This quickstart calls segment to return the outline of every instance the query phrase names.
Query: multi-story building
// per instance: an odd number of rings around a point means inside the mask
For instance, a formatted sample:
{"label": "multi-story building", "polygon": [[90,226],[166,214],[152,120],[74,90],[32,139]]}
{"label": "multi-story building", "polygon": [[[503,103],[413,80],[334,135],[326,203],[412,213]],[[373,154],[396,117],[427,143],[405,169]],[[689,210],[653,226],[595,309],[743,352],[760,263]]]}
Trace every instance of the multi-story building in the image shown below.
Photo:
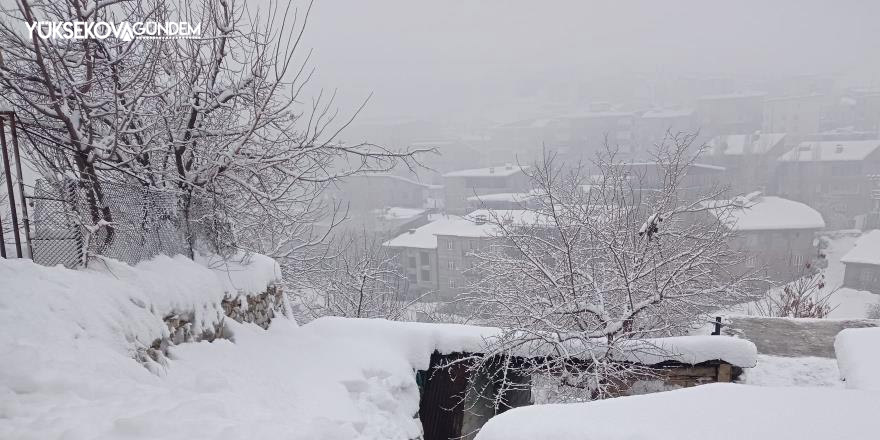
{"label": "multi-story building", "polygon": [[674,135],[677,133],[694,133],[698,128],[696,114],[694,108],[668,108],[666,109],[655,109],[644,112],[637,121],[637,139],[640,150],[640,153],[648,152],[656,145],[663,143],[668,134]]}
{"label": "multi-story building", "polygon": [[861,290],[868,290],[880,295],[880,230],[872,230],[859,237],[853,249],[843,256],[840,261],[845,265],[844,286]]}
{"label": "multi-story building", "polygon": [[610,148],[623,153],[633,153],[637,152],[636,127],[636,113],[610,110],[592,110],[584,112],[567,115],[561,118],[567,127],[568,136],[566,136],[570,154],[576,159],[592,159],[596,152],[604,151],[606,145]]}
{"label": "multi-story building", "polygon": [[348,176],[331,189],[331,196],[336,200],[346,204],[352,210],[357,211],[361,210],[368,211],[390,207],[421,208],[434,208],[425,205],[432,191],[436,190],[437,186],[417,181],[411,178],[385,173],[370,173]]}
{"label": "multi-story building", "polygon": [[468,285],[468,277],[473,276],[474,252],[487,249],[496,237],[496,226],[486,219],[495,218],[503,219],[516,223],[528,218],[534,218],[534,213],[526,210],[500,210],[496,211],[478,210],[464,216],[449,215],[440,217],[423,226],[409,230],[383,244],[398,256],[400,264],[408,282],[408,292],[415,297],[430,292],[434,292],[427,299],[451,299]]}
{"label": "multi-story building", "polygon": [[880,140],[804,142],[785,153],[777,159],[776,176],[776,191],[778,195],[806,203],[820,211],[829,225],[838,228],[852,228],[855,224],[855,217],[867,214],[872,210],[873,204],[870,192],[874,189],[871,176],[880,174]]}
{"label": "multi-story building", "polygon": [[722,135],[712,138],[707,144],[707,148],[700,160],[726,168],[725,179],[735,193],[744,193],[759,189],[768,189],[772,182],[772,177],[776,164],[776,159],[786,152],[786,133],[768,133],[757,132],[750,134]]}
{"label": "multi-story building", "polygon": [[[729,201],[712,202],[712,206],[723,206],[728,207],[709,211],[728,227],[738,233],[731,245],[747,254],[743,269],[763,272],[773,280],[784,281],[803,273],[816,264],[819,255],[814,243],[815,233],[825,227],[824,219],[818,211],[802,203],[775,196],[765,196],[758,192],[754,192],[745,196]],[[736,209],[731,205],[742,206]]]}
{"label": "multi-story building", "polygon": [[787,133],[789,145],[798,143],[806,139],[810,135],[821,132],[823,128],[824,109],[826,108],[826,97],[819,94],[811,94],[807,95],[779,97],[766,99],[763,104],[763,130],[772,133]]}
{"label": "multi-story building", "polygon": [[702,132],[708,136],[714,136],[724,134],[750,133],[761,129],[763,119],[762,112],[765,93],[759,92],[750,92],[748,93],[740,93],[717,95],[709,95],[698,98],[696,108],[698,123]]}
{"label": "multi-story building", "polygon": [[450,172],[443,175],[445,198],[445,207],[448,212],[454,214],[465,214],[470,208],[469,197],[491,194],[504,193],[520,193],[528,191],[530,185],[529,178],[525,173],[529,167],[516,165],[508,163],[502,166],[463,170]]}
{"label": "multi-story building", "polygon": [[[725,168],[721,166],[699,163],[691,163],[682,171],[683,175],[677,185],[678,196],[687,197],[699,195],[705,195],[710,191],[721,187],[725,181]],[[666,165],[656,162],[629,162],[618,165],[624,168],[630,183],[634,189],[638,190],[643,194],[661,194],[666,185]]]}

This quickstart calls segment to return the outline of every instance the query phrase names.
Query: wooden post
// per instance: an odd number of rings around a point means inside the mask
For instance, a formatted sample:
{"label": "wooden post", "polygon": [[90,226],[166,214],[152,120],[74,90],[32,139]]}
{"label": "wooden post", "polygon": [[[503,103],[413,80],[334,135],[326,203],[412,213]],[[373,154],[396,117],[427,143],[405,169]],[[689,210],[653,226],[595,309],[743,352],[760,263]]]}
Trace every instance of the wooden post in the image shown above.
{"label": "wooden post", "polygon": [[718,365],[717,372],[717,382],[731,382],[732,378],[732,369],[730,364],[726,363],[722,363]]}
{"label": "wooden post", "polygon": [[715,317],[714,331],[712,333],[712,335],[720,335],[721,329],[721,318],[722,317],[719,316]]}

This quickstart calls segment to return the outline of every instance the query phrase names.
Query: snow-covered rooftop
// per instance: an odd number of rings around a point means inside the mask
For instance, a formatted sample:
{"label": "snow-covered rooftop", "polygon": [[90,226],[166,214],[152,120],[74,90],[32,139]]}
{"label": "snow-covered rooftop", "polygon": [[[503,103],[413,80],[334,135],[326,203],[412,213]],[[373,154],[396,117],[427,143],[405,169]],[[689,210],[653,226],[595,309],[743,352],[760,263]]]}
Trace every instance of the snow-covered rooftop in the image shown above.
{"label": "snow-covered rooftop", "polygon": [[[503,333],[498,328],[468,325],[436,323],[400,322],[377,319],[361,319],[326,317],[310,322],[308,327],[321,328],[323,333],[329,335],[336,333],[341,337],[355,337],[359,335],[392,343],[399,347],[400,352],[413,354],[411,361],[415,366],[423,362],[426,355],[436,350],[443,354],[458,352],[480,353],[485,351],[488,344]],[[667,361],[675,361],[687,364],[696,364],[719,359],[738,367],[749,368],[756,366],[757,348],[752,342],[734,337],[701,335],[629,340],[620,343],[621,351],[615,355],[615,359],[647,365],[655,365]],[[546,344],[547,352],[526,344],[521,347],[524,353],[514,353],[528,356],[553,354],[550,344]],[[572,342],[570,354],[583,352],[584,348]],[[597,341],[596,347],[602,347],[603,341]]]}
{"label": "snow-covered rooftop", "polygon": [[742,155],[748,150],[755,154],[762,154],[766,153],[785,139],[785,133],[761,133],[756,136],[743,134],[735,135],[726,135],[718,136],[710,140],[707,144],[710,148],[709,154],[718,155]]}
{"label": "snow-covered rooftop", "polygon": [[855,244],[855,247],[845,254],[839,261],[846,263],[880,265],[880,230],[872,230],[859,237]]}
{"label": "snow-covered rooftop", "polygon": [[400,207],[390,207],[386,208],[374,209],[373,212],[376,216],[385,220],[394,220],[411,219],[419,216],[425,214],[425,209]]}
{"label": "snow-covered rooftop", "polygon": [[764,97],[767,95],[765,92],[757,91],[748,91],[744,92],[738,92],[723,94],[705,95],[698,98],[699,101],[714,100],[740,99],[747,98],[759,98]]}
{"label": "snow-covered rooftop", "polygon": [[348,177],[359,178],[357,177],[366,178],[386,178],[414,185],[421,186],[425,188],[432,188],[443,187],[422,182],[417,181],[409,178],[397,175],[386,173],[366,173],[364,174],[357,174]]}
{"label": "snow-covered rooftop", "polygon": [[529,169],[529,166],[523,166],[512,164],[505,164],[505,165],[490,167],[454,171],[443,174],[443,177],[492,177],[497,176],[501,177],[513,175]]}
{"label": "snow-covered rooftop", "polygon": [[784,162],[806,162],[829,161],[860,161],[866,158],[880,147],[880,140],[872,140],[823,141],[815,141],[803,142],[778,158],[778,160]]}
{"label": "snow-covered rooftop", "polygon": [[[825,227],[825,223],[820,213],[814,209],[802,203],[774,196],[764,196],[759,192],[755,192],[732,201],[726,200],[721,200],[709,203],[709,207],[719,207],[715,209],[710,209],[710,213],[721,219],[730,228],[741,231],[758,230],[815,229],[821,229]],[[741,206],[741,208],[731,207],[729,206]]]}
{"label": "snow-covered rooftop", "polygon": [[[687,166],[693,168],[703,169],[717,171],[725,171],[726,167],[714,165],[699,163],[692,163]],[[648,167],[661,166],[662,163],[651,161],[645,162],[627,162],[620,164],[623,166],[628,166],[633,167],[637,166]]]}
{"label": "snow-covered rooftop", "polygon": [[875,392],[822,388],[766,387],[717,383],[665,392],[579,403],[526,406],[509,410],[489,420],[477,435],[476,440],[531,440],[538,439],[577,440],[704,440],[708,438],[766,440],[792,439],[807,440],[850,439],[868,440],[876,437],[877,415],[880,411],[880,399]]}
{"label": "snow-covered rooftop", "polygon": [[538,219],[534,212],[526,210],[477,210],[465,216],[458,216],[452,215],[444,216],[418,228],[403,233],[385,242],[383,246],[392,247],[405,247],[427,249],[435,249],[437,245],[437,235],[443,235],[474,238],[481,238],[490,237],[496,234],[496,228],[491,221],[487,222],[482,220],[496,218],[515,223],[532,224]]}
{"label": "snow-covered rooftop", "polygon": [[653,118],[664,118],[687,117],[694,115],[694,109],[690,108],[684,108],[682,109],[655,109],[649,110],[642,114],[642,118],[650,119]]}
{"label": "snow-covered rooftop", "polygon": [[631,117],[635,114],[629,112],[609,110],[607,111],[587,111],[571,113],[563,116],[564,119],[583,119],[606,118],[616,118]]}
{"label": "snow-covered rooftop", "polygon": [[536,197],[536,192],[531,191],[529,192],[505,193],[499,193],[471,196],[466,199],[470,202],[504,202],[523,203]]}

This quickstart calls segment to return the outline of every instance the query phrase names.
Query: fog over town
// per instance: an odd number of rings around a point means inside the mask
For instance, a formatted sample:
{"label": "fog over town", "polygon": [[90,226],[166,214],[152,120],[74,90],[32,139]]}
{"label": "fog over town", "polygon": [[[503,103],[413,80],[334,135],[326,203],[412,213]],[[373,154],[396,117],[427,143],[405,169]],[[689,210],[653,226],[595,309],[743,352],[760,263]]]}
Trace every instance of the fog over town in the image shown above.
{"label": "fog over town", "polygon": [[880,65],[880,1],[697,1],[353,0],[0,0],[0,439],[23,439],[590,439],[876,439],[880,409]]}

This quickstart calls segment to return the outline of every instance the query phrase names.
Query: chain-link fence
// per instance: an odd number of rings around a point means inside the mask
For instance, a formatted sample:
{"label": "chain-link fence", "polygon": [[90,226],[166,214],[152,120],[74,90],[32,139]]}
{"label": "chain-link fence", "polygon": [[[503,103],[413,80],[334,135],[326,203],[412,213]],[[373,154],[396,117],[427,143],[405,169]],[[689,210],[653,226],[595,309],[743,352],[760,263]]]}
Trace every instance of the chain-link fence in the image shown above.
{"label": "chain-link fence", "polygon": [[185,220],[179,211],[179,194],[171,190],[163,190],[125,183],[102,182],[97,186],[89,182],[70,179],[54,184],[40,180],[29,199],[33,202],[32,233],[33,258],[35,262],[47,265],[61,264],[71,268],[85,263],[88,255],[101,255],[133,264],[161,254],[170,255],[180,254],[191,255],[190,243],[187,237]]}

